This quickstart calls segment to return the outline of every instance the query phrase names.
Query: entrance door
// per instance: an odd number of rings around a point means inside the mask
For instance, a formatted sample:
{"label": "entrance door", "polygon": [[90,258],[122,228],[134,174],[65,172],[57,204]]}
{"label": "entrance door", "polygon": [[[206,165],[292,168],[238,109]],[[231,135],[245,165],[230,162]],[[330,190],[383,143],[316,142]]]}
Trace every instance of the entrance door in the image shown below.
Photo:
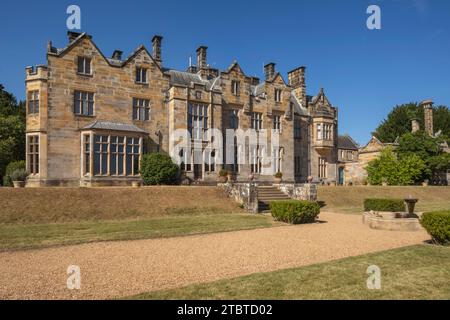
{"label": "entrance door", "polygon": [[345,175],[344,168],[340,167],[338,171],[339,177],[338,176],[339,180],[339,185],[344,185]]}
{"label": "entrance door", "polygon": [[194,179],[197,180],[202,180],[202,165],[200,164],[194,164]]}

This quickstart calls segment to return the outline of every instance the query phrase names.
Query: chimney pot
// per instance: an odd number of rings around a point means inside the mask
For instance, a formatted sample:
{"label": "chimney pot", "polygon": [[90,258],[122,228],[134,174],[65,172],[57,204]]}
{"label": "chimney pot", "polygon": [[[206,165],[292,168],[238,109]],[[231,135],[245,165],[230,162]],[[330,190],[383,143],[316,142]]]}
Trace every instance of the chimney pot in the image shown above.
{"label": "chimney pot", "polygon": [[113,52],[112,59],[119,60],[123,59],[122,58],[122,56],[123,52],[119,50],[116,50]]}

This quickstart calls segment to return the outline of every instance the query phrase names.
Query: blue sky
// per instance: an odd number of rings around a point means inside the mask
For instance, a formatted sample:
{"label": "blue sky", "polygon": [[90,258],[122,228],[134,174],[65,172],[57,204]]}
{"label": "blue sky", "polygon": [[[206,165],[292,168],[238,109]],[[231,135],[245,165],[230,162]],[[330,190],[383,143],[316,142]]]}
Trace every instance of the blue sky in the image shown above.
{"label": "blue sky", "polygon": [[[125,57],[141,43],[150,48],[153,34],[163,34],[163,57],[165,66],[185,70],[190,55],[195,57],[195,49],[200,45],[208,45],[208,62],[218,68],[226,68],[236,59],[247,74],[263,77],[263,63],[275,62],[285,78],[288,71],[302,65],[307,67],[307,94],[316,94],[323,86],[331,102],[339,107],[340,133],[349,133],[362,145],[369,140],[372,132],[394,105],[431,98],[438,104],[450,105],[450,0],[372,0],[248,1],[242,0],[213,1],[145,1],[129,0],[123,3],[112,1],[16,1],[2,2],[0,17],[2,35],[0,51],[0,83],[19,98],[24,99],[24,66],[45,63],[46,42],[51,39],[56,47],[66,46],[66,8],[71,4],[80,5],[82,13],[82,31],[89,32],[103,53],[110,56],[115,48],[124,51]],[[368,30],[366,26],[366,9],[371,4],[380,5],[382,12],[382,30]]]}

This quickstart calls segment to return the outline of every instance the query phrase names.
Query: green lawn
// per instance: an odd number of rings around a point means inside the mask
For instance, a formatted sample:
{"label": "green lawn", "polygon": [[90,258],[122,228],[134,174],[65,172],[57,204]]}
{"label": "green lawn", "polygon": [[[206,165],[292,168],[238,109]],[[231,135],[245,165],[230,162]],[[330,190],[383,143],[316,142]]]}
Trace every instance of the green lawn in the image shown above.
{"label": "green lawn", "polygon": [[137,220],[125,220],[47,224],[0,224],[0,250],[18,249],[39,248],[58,245],[80,244],[89,242],[159,238],[228,231],[271,227],[274,223],[272,218],[260,215],[240,214],[215,214],[211,215],[200,215],[165,217]]}
{"label": "green lawn", "polygon": [[[146,293],[130,298],[134,299],[302,299],[450,299],[450,247],[441,247],[429,245],[420,245],[392,250],[303,267],[266,273],[262,273],[204,284],[193,285],[177,289]],[[378,265],[381,269],[381,290],[368,290],[366,283],[368,277],[366,270],[369,265]]]}
{"label": "green lawn", "polygon": [[387,187],[377,186],[354,186],[348,187],[338,186],[320,186],[318,189],[318,200],[325,205],[322,210],[343,213],[350,213],[361,214],[363,210],[363,203],[365,198],[398,198],[403,199],[410,196],[420,199],[416,206],[416,210],[420,212],[427,211],[446,210],[450,209],[450,186],[430,186],[426,187],[418,186],[391,186]]}

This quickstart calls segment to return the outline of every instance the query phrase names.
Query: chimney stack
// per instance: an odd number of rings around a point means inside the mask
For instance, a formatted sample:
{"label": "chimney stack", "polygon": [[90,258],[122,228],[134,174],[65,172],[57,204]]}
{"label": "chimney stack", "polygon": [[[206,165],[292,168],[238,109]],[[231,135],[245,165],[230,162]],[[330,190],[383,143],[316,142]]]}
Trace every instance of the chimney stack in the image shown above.
{"label": "chimney stack", "polygon": [[306,91],[305,70],[306,69],[303,65],[302,67],[297,68],[289,72],[288,73],[288,81],[289,85],[293,88],[293,91],[296,97],[301,101],[303,106],[306,107]]}
{"label": "chimney stack", "polygon": [[122,60],[122,56],[123,52],[119,50],[116,50],[113,52],[112,59],[118,60]]}
{"label": "chimney stack", "polygon": [[420,103],[420,106],[424,108],[424,121],[425,131],[430,135],[434,135],[433,118],[433,101],[431,100],[425,100]]}
{"label": "chimney stack", "polygon": [[154,59],[160,64],[162,63],[162,59],[161,46],[163,37],[158,35],[155,35],[152,39],[153,54],[152,54]]}
{"label": "chimney stack", "polygon": [[203,69],[207,68],[207,47],[205,46],[200,46],[197,50],[197,66],[199,69]]}
{"label": "chimney stack", "polygon": [[268,63],[268,64],[264,66],[265,80],[272,80],[275,74],[275,63]]}

